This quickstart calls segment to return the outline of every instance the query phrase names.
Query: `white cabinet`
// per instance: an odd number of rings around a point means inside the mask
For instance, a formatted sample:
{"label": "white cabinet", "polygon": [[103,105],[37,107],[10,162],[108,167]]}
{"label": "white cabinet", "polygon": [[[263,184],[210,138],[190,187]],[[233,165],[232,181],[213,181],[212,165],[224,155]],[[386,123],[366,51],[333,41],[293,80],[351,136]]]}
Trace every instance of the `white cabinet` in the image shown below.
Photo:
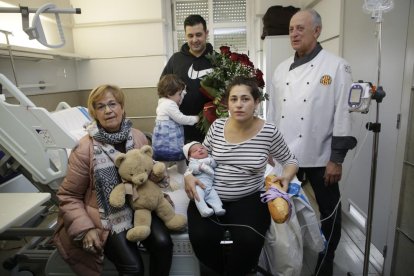
{"label": "white cabinet", "polygon": [[[265,86],[265,92],[272,96],[272,77],[274,72],[276,68],[279,64],[290,56],[294,54],[294,51],[291,46],[289,36],[287,35],[282,35],[278,36],[267,36],[263,43],[263,59],[262,63],[264,76]],[[264,110],[264,114],[266,114],[266,104]]]}

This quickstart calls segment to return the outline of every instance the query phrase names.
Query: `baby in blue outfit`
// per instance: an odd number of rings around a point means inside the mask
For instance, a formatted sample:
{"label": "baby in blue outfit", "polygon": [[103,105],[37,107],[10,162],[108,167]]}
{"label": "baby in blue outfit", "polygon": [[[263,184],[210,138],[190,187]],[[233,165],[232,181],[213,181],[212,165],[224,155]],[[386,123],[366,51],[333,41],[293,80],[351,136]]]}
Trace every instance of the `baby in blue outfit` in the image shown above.
{"label": "baby in blue outfit", "polygon": [[[202,217],[209,217],[214,213],[217,215],[224,215],[225,211],[222,206],[222,203],[217,193],[213,188],[214,173],[214,169],[216,166],[216,162],[208,153],[206,148],[198,142],[193,141],[184,145],[183,150],[184,155],[189,161],[188,168],[192,173],[196,177],[205,185],[205,190],[198,186],[196,188],[200,201],[195,200],[196,205]],[[211,207],[211,208],[206,204],[207,202]]]}

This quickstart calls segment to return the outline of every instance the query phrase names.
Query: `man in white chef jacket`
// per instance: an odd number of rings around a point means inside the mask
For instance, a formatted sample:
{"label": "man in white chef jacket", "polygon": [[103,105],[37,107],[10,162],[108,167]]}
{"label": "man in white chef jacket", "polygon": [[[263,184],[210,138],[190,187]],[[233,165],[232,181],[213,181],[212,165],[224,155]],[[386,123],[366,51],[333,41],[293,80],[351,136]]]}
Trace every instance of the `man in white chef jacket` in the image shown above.
{"label": "man in white chef jacket", "polygon": [[[330,53],[323,49],[317,41],[322,29],[321,17],[314,9],[300,11],[291,17],[289,29],[289,34],[292,48],[296,51],[295,55],[282,62],[275,70],[272,81],[273,88],[267,110],[267,120],[276,124],[284,136],[286,142],[299,161],[299,168],[298,177],[303,179],[303,175],[312,185],[320,211],[322,223],[322,231],[329,242],[326,250],[320,253],[315,271],[315,275],[332,275],[335,250],[339,242],[341,234],[341,216],[340,193],[338,183],[342,175],[342,164],[348,150],[354,148],[357,140],[351,136],[351,123],[347,100],[349,89],[352,83],[351,68],[345,60]],[[327,220],[322,220],[330,216]]]}

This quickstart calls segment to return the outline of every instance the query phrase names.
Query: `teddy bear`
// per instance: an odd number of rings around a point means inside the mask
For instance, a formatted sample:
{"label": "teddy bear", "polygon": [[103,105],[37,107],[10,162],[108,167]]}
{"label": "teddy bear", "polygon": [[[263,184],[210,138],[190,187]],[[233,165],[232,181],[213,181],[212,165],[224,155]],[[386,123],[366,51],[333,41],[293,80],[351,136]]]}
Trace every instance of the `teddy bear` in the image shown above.
{"label": "teddy bear", "polygon": [[126,236],[129,241],[135,242],[144,240],[150,235],[151,217],[151,212],[155,211],[157,215],[165,224],[168,229],[176,231],[181,230],[186,226],[187,222],[186,217],[180,214],[176,214],[173,207],[165,197],[160,187],[149,178],[150,173],[160,180],[163,176],[165,171],[165,165],[161,162],[154,163],[152,158],[153,152],[151,146],[146,145],[139,149],[133,149],[125,153],[121,153],[115,157],[115,165],[118,169],[118,172],[121,177],[123,182],[114,187],[110,194],[109,201],[113,207],[122,207],[125,203],[126,194],[133,194],[130,198],[130,204],[134,211],[134,217],[133,228],[129,229]]}

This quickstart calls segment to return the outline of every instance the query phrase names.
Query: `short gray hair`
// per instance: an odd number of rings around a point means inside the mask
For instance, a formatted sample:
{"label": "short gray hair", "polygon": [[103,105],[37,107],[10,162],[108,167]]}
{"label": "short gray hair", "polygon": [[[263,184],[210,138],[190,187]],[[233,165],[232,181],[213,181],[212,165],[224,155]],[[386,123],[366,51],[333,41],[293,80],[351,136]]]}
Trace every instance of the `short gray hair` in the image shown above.
{"label": "short gray hair", "polygon": [[322,20],[320,15],[316,10],[312,9],[304,9],[303,11],[309,12],[311,14],[313,23],[313,27],[315,28],[319,26],[321,29],[322,27]]}

